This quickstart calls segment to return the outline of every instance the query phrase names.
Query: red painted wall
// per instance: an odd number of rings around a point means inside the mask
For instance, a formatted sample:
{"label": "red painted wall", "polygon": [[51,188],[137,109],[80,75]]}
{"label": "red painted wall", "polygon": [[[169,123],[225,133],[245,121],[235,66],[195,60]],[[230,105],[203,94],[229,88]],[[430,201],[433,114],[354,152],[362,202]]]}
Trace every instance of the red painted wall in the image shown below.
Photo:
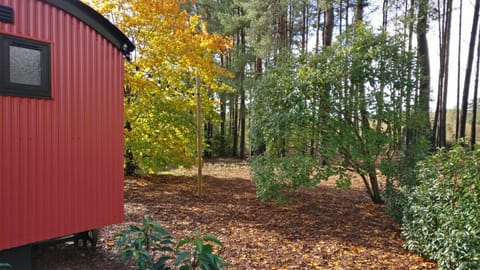
{"label": "red painted wall", "polygon": [[74,17],[46,3],[35,0],[0,0],[0,5],[14,7],[15,24],[0,23],[0,33],[18,36],[51,43],[51,53],[52,99],[39,99],[20,97],[0,96],[0,250],[113,224],[123,221],[123,54],[103,37]]}

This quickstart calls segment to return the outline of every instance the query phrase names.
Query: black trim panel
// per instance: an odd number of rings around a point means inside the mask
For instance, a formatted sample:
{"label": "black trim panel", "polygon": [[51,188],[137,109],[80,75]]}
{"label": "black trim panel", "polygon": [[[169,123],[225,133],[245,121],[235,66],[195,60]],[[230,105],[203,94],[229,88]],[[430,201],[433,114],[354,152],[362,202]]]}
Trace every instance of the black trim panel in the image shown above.
{"label": "black trim panel", "polygon": [[63,10],[87,24],[103,36],[124,53],[124,55],[128,57],[129,55],[135,48],[134,44],[114,25],[108,20],[100,14],[87,5],[77,0],[41,0]]}
{"label": "black trim panel", "polygon": [[0,22],[9,23],[9,24],[13,23],[14,19],[14,17],[13,8],[6,6],[0,5]]}

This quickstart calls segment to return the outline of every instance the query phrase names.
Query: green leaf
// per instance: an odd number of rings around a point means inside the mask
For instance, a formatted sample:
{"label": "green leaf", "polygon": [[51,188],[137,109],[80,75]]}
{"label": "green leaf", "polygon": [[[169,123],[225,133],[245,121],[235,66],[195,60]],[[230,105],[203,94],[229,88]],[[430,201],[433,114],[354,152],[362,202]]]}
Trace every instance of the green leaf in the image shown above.
{"label": "green leaf", "polygon": [[202,253],[204,245],[203,246],[203,241],[200,239],[194,239],[194,241],[193,242],[196,249],[199,253]]}
{"label": "green leaf", "polygon": [[203,238],[204,241],[209,241],[214,243],[222,247],[223,247],[223,244],[216,236],[212,235],[205,235]]}
{"label": "green leaf", "polygon": [[181,270],[192,270],[192,267],[188,265],[183,265],[178,269]]}
{"label": "green leaf", "polygon": [[166,270],[171,268],[167,266],[167,262],[173,258],[169,256],[161,256],[154,265],[155,269],[158,270]]}
{"label": "green leaf", "polygon": [[175,261],[175,265],[177,265],[177,266],[185,260],[185,259],[189,258],[189,254],[190,255],[188,252],[181,250],[177,252],[177,257]]}
{"label": "green leaf", "polygon": [[180,248],[189,243],[191,243],[195,240],[191,238],[186,238],[181,240],[177,243],[176,247],[177,249]]}

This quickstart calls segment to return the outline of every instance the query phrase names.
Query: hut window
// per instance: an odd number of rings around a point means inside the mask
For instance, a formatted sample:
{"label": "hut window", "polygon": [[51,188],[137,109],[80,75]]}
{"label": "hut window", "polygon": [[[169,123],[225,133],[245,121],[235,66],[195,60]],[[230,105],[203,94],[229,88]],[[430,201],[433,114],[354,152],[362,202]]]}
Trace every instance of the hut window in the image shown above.
{"label": "hut window", "polygon": [[50,80],[50,44],[32,40],[9,36],[4,35],[0,35],[0,62],[3,63],[0,68],[0,94],[7,95],[46,98],[51,97]]}

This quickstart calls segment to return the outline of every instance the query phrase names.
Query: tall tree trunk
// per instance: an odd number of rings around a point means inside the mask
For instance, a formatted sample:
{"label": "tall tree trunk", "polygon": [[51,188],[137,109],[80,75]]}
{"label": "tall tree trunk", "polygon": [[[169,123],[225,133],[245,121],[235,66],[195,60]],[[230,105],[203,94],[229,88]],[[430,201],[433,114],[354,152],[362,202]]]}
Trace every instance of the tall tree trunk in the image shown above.
{"label": "tall tree trunk", "polygon": [[[267,148],[266,142],[262,139],[264,138],[255,138],[256,142],[257,142],[256,149],[253,149],[253,150],[256,155],[260,155],[264,153],[266,150],[266,146]],[[261,58],[257,57],[255,61],[255,79],[258,80],[262,74],[263,70],[263,63]]]}
{"label": "tall tree trunk", "polygon": [[349,14],[350,4],[350,0],[346,0],[345,13],[345,26],[344,24],[345,32],[348,28],[349,24]]}
{"label": "tall tree trunk", "polygon": [[384,33],[387,29],[388,19],[388,0],[383,0],[382,15],[383,13],[382,26],[382,31],[384,31]]}
{"label": "tall tree trunk", "polygon": [[[240,124],[240,136],[239,149],[239,153],[238,157],[241,159],[245,158],[246,126],[246,96],[244,84],[245,78],[245,65],[247,64],[242,64],[239,71],[240,89],[239,88],[240,94],[240,110],[239,114],[240,121],[239,126]],[[240,47],[244,56],[246,53],[246,47],[245,30],[243,27],[240,31],[240,37],[241,43]],[[240,63],[245,63],[242,59]],[[241,14],[243,16],[243,10]]]}
{"label": "tall tree trunk", "polygon": [[408,27],[408,51],[412,51],[413,43],[414,22],[415,14],[415,0],[410,0],[410,5],[408,13],[409,22]]}
{"label": "tall tree trunk", "polygon": [[[446,103],[448,90],[449,52],[452,6],[452,0],[447,0],[447,3],[443,0],[443,7],[445,11],[445,15],[441,17],[440,54],[440,69],[438,81],[438,86],[437,105],[435,114],[433,134],[434,134],[434,146],[441,147],[446,147]],[[440,10],[439,15],[441,16]]]}
{"label": "tall tree trunk", "polygon": [[[240,138],[239,153],[238,157],[241,159],[245,159],[245,154],[246,148],[245,150],[246,134],[246,98],[244,86],[243,85],[241,86],[240,105]],[[242,84],[243,84],[244,79],[242,79]]]}
{"label": "tall tree trunk", "polygon": [[419,8],[417,16],[417,46],[418,58],[420,63],[419,72],[419,90],[417,107],[420,113],[422,122],[419,135],[428,136],[430,132],[429,110],[430,94],[430,71],[429,54],[427,38],[428,20],[428,0],[420,0],[419,4]]}
{"label": "tall tree trunk", "polygon": [[320,5],[318,4],[317,12],[316,23],[316,34],[315,53],[317,53],[319,52],[320,40],[320,32],[321,24],[320,19],[321,21],[321,15],[322,13],[320,9]]}
{"label": "tall tree trunk", "polygon": [[444,37],[444,42],[443,46],[445,51],[444,54],[444,64],[445,68],[444,71],[443,86],[442,109],[440,117],[439,142],[440,147],[446,147],[446,124],[447,104],[448,88],[449,72],[450,46],[451,26],[452,10],[452,6],[453,0],[447,0],[447,6],[446,23]]}
{"label": "tall tree trunk", "polygon": [[277,19],[278,21],[278,38],[279,36],[278,45],[278,53],[282,54],[288,48],[287,39],[288,41],[287,28],[287,21],[286,10],[281,7],[277,7],[280,9],[280,13]]}
{"label": "tall tree trunk", "polygon": [[473,99],[472,104],[472,116],[471,129],[470,146],[473,151],[476,141],[476,128],[477,118],[478,94],[480,67],[480,33],[479,31],[477,50],[476,72],[475,77],[475,82]]}
{"label": "tall tree trunk", "polygon": [[341,0],[339,2],[338,12],[339,14],[339,24],[338,28],[339,30],[339,34],[342,35],[343,33],[342,21],[343,15],[343,1]]}
{"label": "tall tree trunk", "polygon": [[[327,47],[331,46],[334,27],[334,17],[333,2],[331,6],[327,7],[325,11],[325,20],[323,30],[323,47]],[[330,96],[330,92],[331,86],[325,83],[322,83],[322,92],[320,100],[313,99],[313,105],[319,103],[317,109],[317,105],[314,105],[315,114],[315,118],[319,117],[318,118],[320,122],[324,120],[330,114],[329,109],[321,105],[322,98]],[[310,153],[313,157],[316,154],[317,150],[316,151],[317,146],[322,144],[322,135],[318,133],[317,128],[318,127],[314,126],[310,143]]]}
{"label": "tall tree trunk", "polygon": [[226,134],[225,130],[226,116],[226,101],[227,103],[226,94],[221,92],[220,97],[220,146],[219,155],[223,157],[224,156],[226,155],[225,148],[226,150]]}
{"label": "tall tree trunk", "polygon": [[239,118],[238,107],[238,96],[233,94],[231,108],[232,112],[231,117],[232,117],[231,124],[232,122],[231,129],[231,133],[233,142],[232,143],[232,151],[231,155],[234,157],[237,157],[238,151],[238,122]]}
{"label": "tall tree trunk", "polygon": [[286,12],[286,19],[287,23],[286,26],[286,49],[290,51],[292,48],[293,43],[293,39],[294,33],[293,35],[294,27],[294,22],[295,18],[294,16],[295,12],[295,8],[293,4],[289,4],[287,7]]}
{"label": "tall tree trunk", "polygon": [[[382,120],[380,117],[384,109],[384,92],[385,86],[383,80],[382,81],[380,87],[380,92],[376,95],[377,105],[378,103],[377,110],[377,115],[379,116],[377,120],[377,124],[376,128],[377,132],[380,132],[382,128]],[[388,19],[388,0],[384,0],[383,3],[382,12],[383,16],[382,25],[382,33],[386,33],[387,29]],[[385,67],[384,60],[382,55],[382,59],[379,59],[380,64],[380,68],[382,71]]]}
{"label": "tall tree trunk", "polygon": [[366,5],[366,1],[364,0],[357,0],[355,6],[355,22],[361,22],[363,21],[364,7]]}
{"label": "tall tree trunk", "polygon": [[212,156],[212,151],[211,151],[213,135],[213,123],[209,121],[208,122],[204,124],[205,143],[206,147],[204,149],[203,153],[204,157],[211,158]]}
{"label": "tall tree trunk", "polygon": [[[225,92],[222,92],[219,94],[220,98],[220,143],[219,141],[220,147],[219,152],[218,154],[222,157],[226,155],[225,149],[226,147],[226,135],[225,131],[226,119],[226,103],[227,101]],[[220,58],[220,63],[221,67],[226,68],[228,68],[225,60],[225,56],[221,55]]]}
{"label": "tall tree trunk", "polygon": [[[406,16],[409,18],[408,23],[408,47],[407,51],[411,53],[413,46],[413,39],[415,8],[415,0],[410,0],[410,6],[408,6],[408,2],[406,2]],[[412,94],[415,94],[417,86],[417,83],[415,83],[415,88],[413,89],[415,92],[413,92],[409,86],[407,89],[406,112],[408,119],[411,119],[412,111]],[[414,132],[415,130],[413,126],[407,126],[405,133],[405,143],[408,147],[414,140]],[[418,76],[414,74],[411,66],[409,66],[408,75],[409,78],[412,78],[412,74],[415,81]]]}
{"label": "tall tree trunk", "polygon": [[[302,53],[306,53],[306,52],[308,45],[308,3],[304,3],[302,13],[302,20],[301,35],[302,39],[301,44],[301,49]],[[292,28],[293,30],[293,25]]]}
{"label": "tall tree trunk", "polygon": [[333,3],[332,6],[328,7],[325,11],[325,20],[323,32],[323,45],[326,46],[330,46],[332,43],[333,32],[334,26],[334,18]]}
{"label": "tall tree trunk", "polygon": [[459,137],[461,138],[465,137],[466,133],[466,122],[468,106],[468,100],[470,84],[473,60],[474,56],[475,42],[477,34],[478,22],[479,18],[480,0],[476,0],[474,8],[474,16],[473,20],[471,33],[469,47],[469,52],[467,60],[467,64],[466,68],[464,85],[463,92],[462,102],[461,119]]}
{"label": "tall tree trunk", "polygon": [[459,136],[460,112],[460,96],[461,90],[460,92],[461,68],[461,52],[462,36],[461,32],[462,28],[463,6],[463,0],[460,0],[460,6],[459,23],[458,34],[459,32],[458,41],[458,46],[457,53],[458,51],[457,60],[457,85],[456,106],[456,119],[455,140],[457,140],[458,142]]}
{"label": "tall tree trunk", "polygon": [[245,158],[245,153],[246,131],[246,98],[244,84],[244,74],[242,71],[242,78],[240,78],[240,84],[241,82],[240,91],[240,110],[239,114],[240,121],[239,126],[240,124],[240,134],[239,151],[238,156],[241,160]]}

